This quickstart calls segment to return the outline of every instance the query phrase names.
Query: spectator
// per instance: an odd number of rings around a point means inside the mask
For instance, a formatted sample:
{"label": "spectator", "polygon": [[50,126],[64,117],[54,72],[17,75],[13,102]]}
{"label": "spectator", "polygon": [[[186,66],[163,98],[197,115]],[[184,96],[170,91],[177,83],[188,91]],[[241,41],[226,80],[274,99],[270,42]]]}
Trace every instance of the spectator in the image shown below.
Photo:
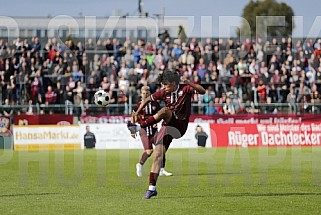
{"label": "spectator", "polygon": [[104,76],[102,81],[100,85],[100,88],[105,91],[108,92],[110,89],[110,84],[107,77],[105,76]]}
{"label": "spectator", "polygon": [[124,78],[126,77],[122,76],[121,76],[118,81],[118,85],[119,89],[120,90],[126,94],[128,90],[129,86],[129,81]]}
{"label": "spectator", "polygon": [[90,149],[95,148],[96,143],[96,139],[94,133],[93,134],[90,130],[90,126],[88,124],[86,127],[86,132],[84,136],[84,144],[86,149]]}
{"label": "spectator", "polygon": [[138,46],[136,45],[134,48],[134,50],[132,50],[132,54],[134,58],[134,63],[137,64],[140,62],[141,56],[142,55],[141,51],[140,51]]}
{"label": "spectator", "polygon": [[206,142],[208,137],[207,133],[204,131],[202,126],[198,125],[196,127],[195,139],[197,140],[197,145],[200,147],[204,147],[206,146]]}
{"label": "spectator", "polygon": [[213,101],[212,100],[208,103],[209,104],[205,106],[205,114],[208,115],[218,114],[219,113],[216,107],[215,106]]}
{"label": "spectator", "polygon": [[35,113],[35,111],[33,107],[32,100],[29,100],[28,105],[29,103],[26,113],[28,115],[34,115]]}
{"label": "spectator", "polygon": [[106,51],[107,49],[107,54],[108,56],[112,56],[113,54],[113,46],[110,39],[107,39],[105,43]]}
{"label": "spectator", "polygon": [[94,99],[94,95],[95,93],[98,89],[98,86],[96,81],[95,83],[94,77],[90,77],[89,82],[89,83],[86,88],[87,96],[87,98],[90,103],[93,103]]}
{"label": "spectator", "polygon": [[258,84],[257,90],[259,97],[259,102],[261,103],[265,103],[266,101],[266,96],[267,92],[266,91],[266,87],[262,80],[260,80]]}
{"label": "spectator", "polygon": [[216,97],[218,98],[215,98],[214,106],[216,111],[216,114],[222,114],[223,112],[223,108],[220,101],[220,98]]}
{"label": "spectator", "polygon": [[223,106],[223,110],[224,114],[230,114],[234,115],[236,113],[233,105],[231,102],[231,101],[230,97],[227,97],[226,100],[225,104]]}
{"label": "spectator", "polygon": [[294,87],[292,87],[291,86],[290,91],[287,97],[287,101],[289,105],[289,112],[292,113],[297,113],[296,97],[294,90]]}
{"label": "spectator", "polygon": [[64,104],[64,88],[63,90],[62,86],[60,82],[57,82],[56,87],[54,90],[56,94],[57,98],[56,99],[56,104]]}
{"label": "spectator", "polygon": [[305,95],[309,95],[310,94],[310,90],[305,86],[304,82],[302,82],[301,81],[300,86],[298,90],[298,94],[296,100],[297,103],[303,102],[303,98]]}
{"label": "spectator", "polygon": [[243,92],[242,91],[242,87],[243,81],[241,77],[240,78],[238,70],[234,70],[234,74],[230,79],[231,90],[234,94],[238,94],[239,97],[242,97]]}
{"label": "spectator", "polygon": [[9,99],[5,99],[4,105],[2,106],[3,114],[3,115],[8,117],[12,116],[13,112],[13,109],[10,104],[10,100]]}
{"label": "spectator", "polygon": [[41,88],[41,84],[38,78],[39,77],[34,77],[34,81],[31,84],[31,97],[32,101],[36,102],[39,92],[40,94]]}
{"label": "spectator", "polygon": [[65,113],[67,115],[72,115],[73,113],[73,108],[72,106],[74,102],[74,93],[72,89],[67,84],[66,89],[64,93],[65,105],[66,106]]}
{"label": "spectator", "polygon": [[273,103],[272,105],[272,99],[271,97],[267,97],[267,100],[265,109],[264,113],[270,114],[274,113],[272,114],[276,114],[278,112],[277,109]]}
{"label": "spectator", "polygon": [[34,38],[32,39],[31,52],[33,55],[36,55],[36,53],[40,52],[41,49],[41,45],[39,40],[37,36],[36,38]]}
{"label": "spectator", "polygon": [[7,97],[9,101],[9,103],[14,104],[16,101],[16,89],[15,78],[14,76],[10,76],[10,81],[8,85],[7,86],[7,96],[9,97]]}
{"label": "spectator", "polygon": [[57,97],[57,93],[52,90],[52,86],[48,86],[48,89],[46,93],[45,94],[45,101],[46,105],[51,104],[55,104],[56,102]]}
{"label": "spectator", "polygon": [[125,104],[126,103],[128,99],[125,93],[121,90],[120,90],[118,94],[118,96],[117,103],[120,104]]}
{"label": "spectator", "polygon": [[80,81],[81,81],[82,75],[82,73],[79,69],[79,67],[77,61],[73,61],[72,69],[72,73],[73,79],[75,82]]}

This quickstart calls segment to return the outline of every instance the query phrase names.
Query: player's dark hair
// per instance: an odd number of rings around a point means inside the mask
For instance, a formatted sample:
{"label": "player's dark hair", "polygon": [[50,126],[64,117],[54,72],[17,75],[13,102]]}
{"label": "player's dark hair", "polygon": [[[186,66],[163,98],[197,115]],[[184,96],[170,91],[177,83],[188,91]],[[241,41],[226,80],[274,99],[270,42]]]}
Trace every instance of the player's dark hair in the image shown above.
{"label": "player's dark hair", "polygon": [[160,74],[159,75],[157,79],[158,82],[161,83],[174,83],[179,84],[180,80],[179,74],[175,71],[175,72],[167,70]]}

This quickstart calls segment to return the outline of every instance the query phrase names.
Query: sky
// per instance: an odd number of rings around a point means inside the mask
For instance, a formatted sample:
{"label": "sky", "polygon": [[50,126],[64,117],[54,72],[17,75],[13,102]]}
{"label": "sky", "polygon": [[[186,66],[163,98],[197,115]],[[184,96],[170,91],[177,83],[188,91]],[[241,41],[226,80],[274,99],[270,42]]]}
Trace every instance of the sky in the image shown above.
{"label": "sky", "polygon": [[[143,0],[143,11],[147,12],[151,15],[161,13],[161,8],[165,8],[165,16],[192,16],[194,20],[194,28],[192,36],[200,36],[201,32],[203,36],[217,36],[221,35],[228,36],[230,30],[224,27],[224,23],[219,25],[220,16],[225,21],[227,16],[241,16],[243,9],[249,0],[173,0]],[[0,7],[0,15],[12,17],[19,16],[46,16],[67,15],[77,17],[81,14],[84,16],[93,16],[104,17],[112,15],[116,9],[121,10],[121,14],[137,15],[138,0],[120,0],[116,1],[110,0],[59,0],[48,1],[32,0],[25,1],[23,0],[11,0],[10,4],[16,6],[8,7]],[[321,0],[307,0],[303,1],[297,0],[281,0],[291,6],[294,12],[295,16],[302,16],[303,22],[303,27],[298,26],[294,31],[294,35],[300,34],[301,30],[306,37],[318,15],[321,16]],[[207,16],[207,22],[204,26],[208,26],[211,24],[212,27],[201,29],[201,16]]]}

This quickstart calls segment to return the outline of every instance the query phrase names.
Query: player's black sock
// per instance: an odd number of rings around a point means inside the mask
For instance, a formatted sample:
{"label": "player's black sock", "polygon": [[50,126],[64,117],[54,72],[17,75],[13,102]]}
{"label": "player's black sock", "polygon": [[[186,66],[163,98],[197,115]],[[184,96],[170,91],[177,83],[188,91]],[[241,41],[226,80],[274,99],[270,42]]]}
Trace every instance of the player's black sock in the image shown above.
{"label": "player's black sock", "polygon": [[161,168],[164,168],[165,167],[166,159],[165,154],[164,154]]}
{"label": "player's black sock", "polygon": [[142,165],[144,165],[144,164],[146,161],[151,155],[149,155],[145,152],[144,152],[141,157],[141,159],[139,163]]}
{"label": "player's black sock", "polygon": [[157,186],[156,185],[157,179],[159,175],[160,174],[156,173],[150,172],[149,181],[149,185]]}

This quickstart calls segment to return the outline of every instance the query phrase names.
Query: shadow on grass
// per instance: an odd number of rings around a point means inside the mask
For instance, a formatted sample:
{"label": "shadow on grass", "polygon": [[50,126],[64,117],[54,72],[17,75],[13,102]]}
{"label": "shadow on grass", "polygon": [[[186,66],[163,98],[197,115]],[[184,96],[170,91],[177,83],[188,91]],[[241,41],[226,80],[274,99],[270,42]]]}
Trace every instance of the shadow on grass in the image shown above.
{"label": "shadow on grass", "polygon": [[227,197],[239,197],[250,196],[254,197],[271,196],[308,196],[321,195],[321,193],[225,193],[224,196]]}
{"label": "shadow on grass", "polygon": [[54,195],[58,195],[61,193],[18,193],[16,194],[8,194],[0,195],[0,198],[7,197],[22,197],[26,196],[24,197],[33,196],[39,196]]}
{"label": "shadow on grass", "polygon": [[204,176],[209,175],[238,175],[251,174],[249,173],[240,172],[236,173],[205,173],[199,172],[201,173],[188,173],[178,174],[174,176],[202,176],[206,175]]}
{"label": "shadow on grass", "polygon": [[202,198],[212,198],[215,196],[213,195],[197,195],[193,196],[189,195],[190,196],[158,196],[155,198],[153,199],[187,199]]}
{"label": "shadow on grass", "polygon": [[[223,196],[224,197],[242,197],[249,196],[253,197],[272,196],[316,196],[321,195],[321,193],[260,193],[225,193]],[[169,195],[163,196],[159,196],[154,199],[187,199],[200,198],[219,197],[217,198],[222,197],[222,196],[212,195],[208,195],[197,195],[179,196],[167,196]]]}

